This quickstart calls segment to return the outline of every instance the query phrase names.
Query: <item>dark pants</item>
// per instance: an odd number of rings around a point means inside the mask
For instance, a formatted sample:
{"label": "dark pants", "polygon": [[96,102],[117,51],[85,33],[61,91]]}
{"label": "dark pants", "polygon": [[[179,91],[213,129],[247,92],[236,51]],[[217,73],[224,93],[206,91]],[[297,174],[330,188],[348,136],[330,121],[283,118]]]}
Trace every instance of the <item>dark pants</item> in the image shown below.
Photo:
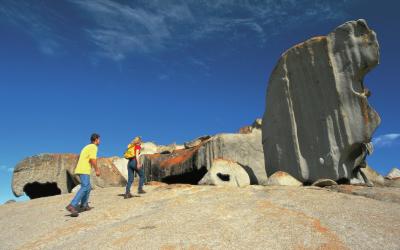
{"label": "dark pants", "polygon": [[132,158],[134,159],[130,159],[127,166],[128,174],[128,181],[126,187],[126,192],[127,194],[131,192],[130,191],[132,184],[134,180],[134,172],[138,173],[139,177],[140,177],[139,182],[138,190],[140,190],[143,188],[144,182],[144,167],[137,169],[137,162],[136,158]]}

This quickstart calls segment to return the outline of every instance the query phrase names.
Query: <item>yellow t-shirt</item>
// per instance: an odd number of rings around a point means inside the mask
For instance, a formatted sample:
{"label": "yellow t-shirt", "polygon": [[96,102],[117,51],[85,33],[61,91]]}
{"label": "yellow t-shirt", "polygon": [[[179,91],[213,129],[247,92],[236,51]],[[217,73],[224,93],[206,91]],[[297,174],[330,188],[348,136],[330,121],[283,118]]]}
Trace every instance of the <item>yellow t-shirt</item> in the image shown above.
{"label": "yellow t-shirt", "polygon": [[75,169],[75,174],[86,174],[90,175],[91,171],[91,165],[89,161],[91,159],[97,159],[97,153],[98,147],[94,144],[89,144],[83,148],[80,154],[79,160]]}

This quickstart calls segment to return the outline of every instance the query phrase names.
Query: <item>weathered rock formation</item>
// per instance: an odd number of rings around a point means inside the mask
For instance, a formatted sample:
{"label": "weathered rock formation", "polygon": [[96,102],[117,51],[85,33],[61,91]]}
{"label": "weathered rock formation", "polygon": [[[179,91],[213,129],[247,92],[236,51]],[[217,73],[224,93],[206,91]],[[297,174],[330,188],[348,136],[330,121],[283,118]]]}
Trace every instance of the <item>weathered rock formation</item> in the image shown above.
{"label": "weathered rock formation", "polygon": [[221,159],[217,159],[213,161],[213,162],[211,167],[201,180],[200,180],[198,184],[203,185],[227,186],[242,187],[250,185],[250,179],[248,174],[243,167],[235,162],[225,160]]}
{"label": "weathered rock formation", "polygon": [[335,180],[348,181],[355,176],[359,166],[363,166],[368,149],[365,145],[371,141],[372,134],[380,123],[380,117],[369,105],[367,99],[370,93],[363,83],[364,76],[379,63],[379,47],[375,32],[370,29],[364,20],[357,20],[348,22],[336,28],[333,32],[326,36],[312,38],[287,50],[279,60],[269,80],[267,94],[266,109],[263,119],[263,143],[267,172],[269,176],[277,171],[286,171],[301,181],[311,183],[319,179],[324,178]]}
{"label": "weathered rock formation", "polygon": [[[76,185],[80,183],[79,179],[73,172],[78,160],[79,155],[71,154],[43,154],[26,158],[17,165],[13,174],[12,187],[14,195],[18,197],[25,193],[31,198],[36,198],[55,195],[65,193],[69,193]],[[96,177],[92,172],[92,187],[98,187],[123,186],[126,182],[125,180],[116,167],[113,165],[112,160],[105,158],[99,158],[98,163],[101,173],[101,177]]]}
{"label": "weathered rock formation", "polygon": [[145,168],[145,173],[147,181],[163,181],[169,183],[184,183],[197,184],[205,174],[212,166],[212,162],[216,159],[223,159],[236,162],[243,167],[249,176],[251,184],[266,184],[267,178],[261,141],[261,131],[258,125],[252,127],[251,132],[244,134],[220,134],[210,137],[208,136],[200,137],[189,143],[185,143],[185,149],[179,149],[169,153],[158,153],[143,156],[143,161]]}

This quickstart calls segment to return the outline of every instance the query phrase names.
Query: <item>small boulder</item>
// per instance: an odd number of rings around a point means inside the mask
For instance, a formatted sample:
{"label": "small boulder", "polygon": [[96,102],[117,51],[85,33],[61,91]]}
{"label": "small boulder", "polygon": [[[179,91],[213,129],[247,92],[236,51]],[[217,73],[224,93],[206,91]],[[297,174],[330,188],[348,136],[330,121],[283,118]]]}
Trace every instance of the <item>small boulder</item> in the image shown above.
{"label": "small boulder", "polygon": [[311,185],[314,186],[321,187],[325,187],[329,186],[338,185],[334,180],[328,179],[320,179],[316,181]]}
{"label": "small boulder", "polygon": [[281,171],[278,171],[276,172],[268,178],[268,182],[267,185],[290,186],[302,186],[302,183],[289,174],[285,172]]}
{"label": "small boulder", "polygon": [[213,161],[211,168],[199,182],[198,185],[206,185],[227,186],[242,187],[250,185],[250,178],[246,171],[238,164],[232,161],[220,159],[217,159]]}
{"label": "small boulder", "polygon": [[387,179],[391,179],[398,178],[400,177],[400,170],[397,168],[392,168],[392,169],[388,174],[386,177]]}
{"label": "small boulder", "polygon": [[3,204],[9,204],[17,202],[16,201],[12,199],[7,201]]}

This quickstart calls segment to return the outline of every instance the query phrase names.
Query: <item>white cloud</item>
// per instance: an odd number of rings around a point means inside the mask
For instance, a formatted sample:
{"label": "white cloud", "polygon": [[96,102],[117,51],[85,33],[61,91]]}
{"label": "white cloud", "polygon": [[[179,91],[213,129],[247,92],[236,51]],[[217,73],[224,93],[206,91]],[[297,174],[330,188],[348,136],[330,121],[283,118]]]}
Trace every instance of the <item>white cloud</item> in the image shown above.
{"label": "white cloud", "polygon": [[385,134],[377,137],[373,139],[373,142],[376,147],[389,147],[396,144],[400,143],[400,133],[392,133],[388,134]]}
{"label": "white cloud", "polygon": [[5,0],[0,7],[0,16],[6,17],[6,21],[19,28],[30,35],[37,44],[39,50],[46,55],[54,55],[58,53],[61,48],[61,44],[64,39],[55,30],[52,26],[56,17],[56,13],[46,7],[44,3],[39,2],[19,1]]}
{"label": "white cloud", "polygon": [[14,170],[14,168],[9,167],[5,165],[0,165],[0,171],[3,172],[13,172]]}
{"label": "white cloud", "polygon": [[306,21],[314,22],[325,19],[333,19],[343,17],[345,14],[341,9],[345,1],[327,2],[322,3],[313,1],[298,2],[291,0],[275,1],[271,0],[261,1],[243,1],[221,0],[209,1],[201,0],[173,1],[157,0],[149,1],[140,0],[123,4],[119,2],[108,0],[69,0],[86,13],[94,20],[95,25],[86,28],[88,36],[100,49],[100,54],[117,61],[125,58],[128,54],[137,52],[142,53],[156,52],[168,48],[175,48],[202,39],[211,39],[218,36],[231,40],[246,38],[245,32],[252,32],[258,37],[258,41],[252,41],[263,47],[269,36],[283,32],[288,26],[300,26]]}
{"label": "white cloud", "polygon": [[[68,0],[67,4],[75,7],[70,11],[76,11],[80,18],[80,27],[69,27],[69,29],[84,31],[91,44],[95,45],[95,53],[104,57],[119,61],[134,53],[152,53],[167,49],[175,49],[183,46],[187,46],[198,40],[220,38],[230,41],[238,39],[244,39],[258,46],[263,46],[270,36],[289,31],[294,28],[323,20],[334,19],[340,19],[348,15],[342,10],[347,0],[329,1],[322,1],[306,0],[302,1],[288,0],[277,1],[271,0],[259,1],[253,0],[156,0],[119,1],[111,0]],[[4,0],[0,6],[0,14],[10,21],[30,34],[38,44],[38,48],[45,54],[52,55],[59,53],[69,38],[75,44],[80,42],[81,37],[66,37],[64,24],[69,24],[67,14],[44,1],[22,1]],[[255,38],[248,39],[248,34],[256,34]]]}

